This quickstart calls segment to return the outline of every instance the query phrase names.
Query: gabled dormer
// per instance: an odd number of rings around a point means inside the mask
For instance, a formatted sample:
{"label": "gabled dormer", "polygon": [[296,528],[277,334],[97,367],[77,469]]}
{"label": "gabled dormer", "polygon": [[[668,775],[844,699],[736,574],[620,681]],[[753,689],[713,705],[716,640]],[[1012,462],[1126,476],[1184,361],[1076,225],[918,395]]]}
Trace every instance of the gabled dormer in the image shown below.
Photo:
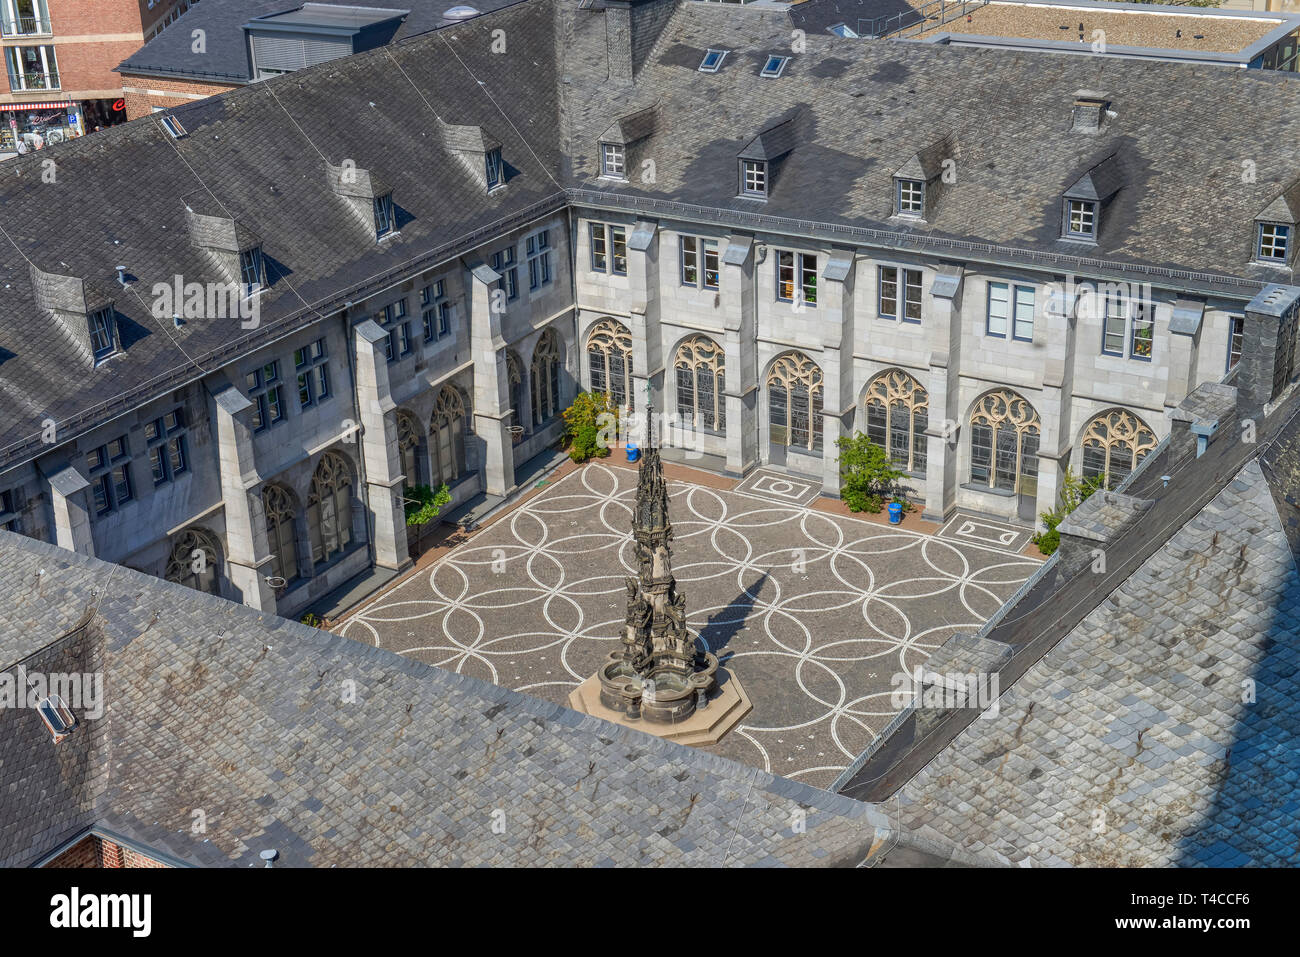
{"label": "gabled dormer", "polygon": [[1289,268],[1295,263],[1297,242],[1297,227],[1300,223],[1300,181],[1299,179],[1277,197],[1255,217],[1253,261],[1262,264]]}
{"label": "gabled dormer", "polygon": [[200,190],[185,197],[184,201],[191,239],[196,248],[203,252],[230,283],[239,283],[242,296],[248,297],[267,285],[261,239],[257,234],[231,217],[206,190]]}
{"label": "gabled dormer", "polygon": [[87,366],[94,367],[121,350],[122,346],[115,308],[116,287],[104,282],[87,281],[76,277],[45,272],[32,265],[31,278],[36,303],[52,320],[57,331],[83,358]]}
{"label": "gabled dormer", "polygon": [[382,241],[398,233],[392,188],[376,171],[358,168],[353,160],[345,160],[338,167],[326,162],[326,173],[329,184],[334,193],[343,199],[376,241]]}
{"label": "gabled dormer", "polygon": [[444,145],[459,159],[474,179],[485,191],[490,193],[506,185],[506,169],[503,159],[501,141],[480,126],[443,125]]}
{"label": "gabled dormer", "polygon": [[738,155],[738,197],[766,200],[770,194],[780,161],[794,149],[797,137],[796,118],[792,117],[766,127],[743,147]]}
{"label": "gabled dormer", "polygon": [[1118,159],[1118,154],[1114,153],[1102,160],[1066,189],[1062,198],[1062,218],[1061,237],[1066,240],[1095,244],[1104,226],[1104,216],[1107,205],[1123,185],[1123,178]]}
{"label": "gabled dormer", "polygon": [[631,152],[636,145],[647,138],[654,132],[656,121],[656,110],[651,107],[621,117],[600,135],[598,146],[599,150],[598,161],[601,178],[626,181],[632,162]]}
{"label": "gabled dormer", "polygon": [[944,137],[911,156],[906,163],[893,173],[893,216],[921,221],[930,219],[938,201],[943,185],[944,162],[953,158],[953,145],[950,137]]}

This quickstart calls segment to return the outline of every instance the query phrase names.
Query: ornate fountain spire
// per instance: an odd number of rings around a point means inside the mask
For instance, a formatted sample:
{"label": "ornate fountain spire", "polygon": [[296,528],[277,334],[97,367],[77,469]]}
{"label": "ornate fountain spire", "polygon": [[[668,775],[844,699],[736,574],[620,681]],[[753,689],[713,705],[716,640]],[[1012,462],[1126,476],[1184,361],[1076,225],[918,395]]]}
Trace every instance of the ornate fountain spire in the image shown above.
{"label": "ornate fountain spire", "polygon": [[686,624],[685,594],[678,592],[672,570],[670,547],[672,532],[663,466],[652,426],[654,410],[647,397],[645,441],[640,450],[632,529],[638,573],[625,579],[628,596],[624,635],[619,649],[611,653],[609,662],[599,671],[602,704],[633,717],[643,716],[651,721],[680,722],[691,715],[715,685],[716,656],[699,652]]}

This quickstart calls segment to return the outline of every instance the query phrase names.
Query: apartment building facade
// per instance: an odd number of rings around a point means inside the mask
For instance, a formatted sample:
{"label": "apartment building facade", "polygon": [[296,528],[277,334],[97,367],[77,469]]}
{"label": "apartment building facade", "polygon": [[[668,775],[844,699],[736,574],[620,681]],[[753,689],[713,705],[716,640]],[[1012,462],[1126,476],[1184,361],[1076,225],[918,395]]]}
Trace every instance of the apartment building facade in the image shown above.
{"label": "apartment building facade", "polygon": [[[945,113],[944,71],[985,71],[994,90],[1018,67],[996,53],[834,41],[802,62],[771,65],[785,26],[752,7],[741,31],[716,7],[650,3],[592,11],[537,0],[457,27],[464,73],[442,71],[429,54],[438,34],[268,82],[275,96],[250,88],[116,130],[106,159],[70,145],[62,162],[98,189],[106,176],[149,214],[105,231],[110,243],[75,255],[66,241],[19,233],[0,361],[0,388],[9,403],[0,455],[0,526],[289,616],[371,568],[402,569],[410,561],[403,507],[413,488],[446,482],[456,505],[516,489],[515,470],[555,443],[576,390],[608,391],[620,405],[677,415],[664,455],[735,476],[772,466],[839,495],[837,438],[862,431],[888,450],[930,519],[961,510],[1027,524],[1055,505],[1067,467],[1115,486],[1170,432],[1167,413],[1200,384],[1235,376],[1249,343],[1264,343],[1277,390],[1296,375],[1296,317],[1270,308],[1277,288],[1293,281],[1300,169],[1286,154],[1268,155],[1251,136],[1289,135],[1283,76],[1199,73],[1165,64],[1108,65],[1119,93],[1082,90],[1094,65],[1050,57],[1064,75],[1035,80],[1025,129],[1052,127],[1050,147],[981,138],[984,126],[887,130],[882,108],[868,127],[901,141],[863,160],[864,133],[827,126],[780,77],[887,100],[911,82],[908,103]],[[1256,178],[1226,186],[1212,209],[1200,192],[1218,161],[1193,152],[1150,174],[1178,114],[1134,126],[1151,79],[1219,96],[1222,122],[1259,163]],[[258,315],[188,306],[189,286],[232,288]],[[713,81],[733,126],[718,136],[696,87]],[[519,39],[511,65],[490,51],[494,28]],[[971,93],[965,107],[1006,114],[1003,101]],[[1266,115],[1242,124],[1257,82]],[[555,36],[571,37],[573,60],[554,62]],[[515,113],[500,107],[509,90],[526,90]],[[42,351],[28,341],[31,328],[52,330]],[[797,104],[758,121],[783,94]],[[149,170],[145,184],[106,170]],[[1196,212],[1200,229],[1168,230]],[[12,192],[16,213],[36,198]],[[984,233],[957,233],[952,217]],[[337,109],[356,119],[339,130]]]}
{"label": "apartment building facade", "polygon": [[113,69],[121,59],[171,24],[197,0],[101,0],[93,4],[69,0],[1,0],[0,5],[0,44],[4,51],[7,86],[0,94],[0,153],[20,152],[73,138],[126,120],[121,81]]}

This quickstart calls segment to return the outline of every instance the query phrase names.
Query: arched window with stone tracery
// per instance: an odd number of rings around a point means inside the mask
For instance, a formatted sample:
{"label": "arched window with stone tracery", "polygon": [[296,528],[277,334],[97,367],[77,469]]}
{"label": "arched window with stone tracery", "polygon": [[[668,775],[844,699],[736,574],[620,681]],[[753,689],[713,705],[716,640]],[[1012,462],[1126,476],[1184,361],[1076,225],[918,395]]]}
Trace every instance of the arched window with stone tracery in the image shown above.
{"label": "arched window with stone tracery", "polygon": [[912,474],[925,474],[927,450],[925,432],[928,426],[928,393],[914,377],[899,369],[892,369],[879,374],[869,383],[863,400],[866,414],[866,433],[872,442],[884,448],[895,466]]}
{"label": "arched window with stone tracery", "polygon": [[696,427],[711,431],[723,432],[725,428],[726,401],[725,396],[725,358],[723,348],[707,335],[693,335],[681,343],[677,350],[674,361],[676,372],[677,411],[684,423],[693,423]]}
{"label": "arched window with stone tracery", "polygon": [[408,492],[421,484],[420,451],[421,431],[417,420],[408,413],[398,411],[396,419],[398,448],[401,468],[405,481],[405,487]]}
{"label": "arched window with stone tracery", "polygon": [[768,373],[767,382],[769,413],[769,436],[772,444],[806,452],[821,452],[823,440],[822,432],[823,386],[822,372],[815,362],[801,352],[791,352],[778,357]]}
{"label": "arched window with stone tracery", "polygon": [[174,542],[165,573],[165,579],[210,594],[219,594],[218,573],[218,550],[215,538],[204,529],[190,528],[182,532]]}
{"label": "arched window with stone tracery", "polygon": [[1038,413],[1026,399],[1011,390],[996,390],[980,397],[972,409],[970,418],[971,440],[971,484],[1014,493],[1035,491],[1038,472],[1038,453],[1041,430]]}
{"label": "arched window with stone tracery", "polygon": [[1111,409],[1093,418],[1084,429],[1082,441],[1082,474],[1084,478],[1099,478],[1108,490],[1119,485],[1158,444],[1155,435],[1141,418],[1123,409]]}
{"label": "arched window with stone tracery", "polygon": [[513,444],[520,444],[524,438],[522,407],[523,388],[522,377],[522,364],[516,353],[512,350],[508,350],[506,354],[506,366],[510,405],[511,409],[509,425]]}
{"label": "arched window with stone tracery", "polygon": [[307,505],[308,530],[311,542],[313,562],[325,563],[343,553],[352,541],[352,482],[347,462],[340,453],[326,452],[313,474]]}
{"label": "arched window with stone tracery", "polygon": [[563,362],[563,354],[558,335],[553,329],[547,329],[540,338],[534,350],[530,373],[533,425],[540,426],[560,413],[560,380],[559,375]]}
{"label": "arched window with stone tracery", "polygon": [[608,393],[616,405],[621,406],[628,404],[632,391],[633,357],[631,332],[626,326],[613,319],[608,318],[598,321],[588,333],[586,349],[588,358],[591,392]]}
{"label": "arched window with stone tracery", "polygon": [[296,513],[292,493],[282,486],[270,485],[264,489],[263,498],[269,544],[271,553],[270,577],[280,578],[288,582],[298,577],[295,519]]}
{"label": "arched window with stone tracery", "polygon": [[465,455],[464,431],[466,412],[460,392],[448,384],[441,389],[430,422],[430,454],[432,473],[430,485],[436,489],[442,484],[452,485],[464,471]]}

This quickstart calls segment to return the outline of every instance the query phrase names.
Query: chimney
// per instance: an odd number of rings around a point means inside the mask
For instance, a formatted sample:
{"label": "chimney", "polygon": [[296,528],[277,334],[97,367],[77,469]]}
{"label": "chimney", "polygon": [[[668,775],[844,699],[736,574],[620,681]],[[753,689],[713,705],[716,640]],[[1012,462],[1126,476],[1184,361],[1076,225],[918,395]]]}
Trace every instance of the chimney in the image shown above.
{"label": "chimney", "polygon": [[1241,357],[1235,371],[1238,414],[1241,419],[1262,417],[1268,404],[1287,387],[1300,369],[1300,358],[1297,354],[1300,335],[1300,287],[1269,283],[1247,304],[1244,314]]}
{"label": "chimney", "polygon": [[1072,130],[1084,133],[1097,133],[1101,128],[1109,103],[1107,94],[1086,90],[1076,91],[1072,109]]}
{"label": "chimney", "polygon": [[[676,0],[603,0],[607,39],[607,55],[611,82],[631,83],[675,9]],[[600,9],[598,2],[590,9]]]}

